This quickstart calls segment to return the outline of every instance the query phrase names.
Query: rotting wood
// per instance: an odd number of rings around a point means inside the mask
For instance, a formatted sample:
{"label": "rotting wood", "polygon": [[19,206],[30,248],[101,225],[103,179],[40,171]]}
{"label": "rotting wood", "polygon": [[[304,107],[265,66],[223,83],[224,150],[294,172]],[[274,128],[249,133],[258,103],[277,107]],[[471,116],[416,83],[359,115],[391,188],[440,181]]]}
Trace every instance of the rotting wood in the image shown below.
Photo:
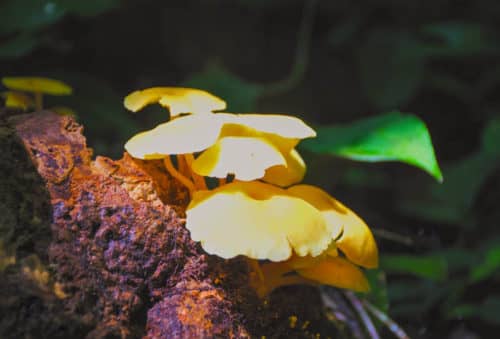
{"label": "rotting wood", "polygon": [[[248,269],[245,259],[224,260],[204,254],[199,245],[191,241],[183,223],[183,213],[189,194],[167,174],[160,161],[139,161],[127,155],[117,161],[99,155],[94,161],[82,133],[82,127],[71,118],[45,112],[8,117],[0,127],[4,164],[10,164],[2,173],[13,178],[2,180],[5,196],[10,196],[11,205],[2,205],[14,217],[5,219],[0,232],[0,239],[15,248],[16,264],[10,266],[2,273],[0,312],[6,315],[0,323],[0,338],[45,337],[98,338],[178,338],[226,337],[309,338],[318,335],[322,338],[339,336],[338,329],[325,312],[318,291],[312,287],[292,286],[278,290],[265,302],[259,300],[248,285]],[[49,272],[50,278],[44,285],[25,273],[29,256],[39,258],[41,272]],[[16,195],[27,201],[23,206],[14,203]],[[29,221],[24,218],[26,205],[31,208]]]}

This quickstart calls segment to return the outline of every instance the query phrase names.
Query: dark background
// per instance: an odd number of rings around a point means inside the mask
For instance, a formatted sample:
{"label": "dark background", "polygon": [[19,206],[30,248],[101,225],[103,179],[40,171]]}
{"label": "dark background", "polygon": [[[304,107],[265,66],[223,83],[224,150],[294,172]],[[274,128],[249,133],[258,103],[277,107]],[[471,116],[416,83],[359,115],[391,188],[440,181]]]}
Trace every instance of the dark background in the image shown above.
{"label": "dark background", "polygon": [[122,106],[123,97],[133,90],[154,86],[189,86],[206,89],[226,99],[229,112],[275,112],[296,115],[316,126],[344,123],[394,110],[414,113],[426,123],[432,136],[437,157],[443,169],[445,181],[439,185],[427,174],[408,166],[394,163],[364,164],[330,157],[304,154],[309,163],[308,182],[320,185],[358,212],[373,229],[381,250],[381,270],[370,273],[374,290],[367,298],[394,319],[414,338],[488,338],[500,324],[500,245],[499,232],[500,170],[500,96],[500,2],[493,0],[463,1],[439,0],[406,1],[400,0],[361,1],[335,0],[278,0],[94,1],[0,0],[0,76],[39,75],[63,80],[74,87],[72,97],[47,98],[48,105],[65,105],[74,109],[96,154],[120,158],[126,140],[139,130],[152,127],[169,117],[159,106],[149,107],[137,114],[128,113]]}

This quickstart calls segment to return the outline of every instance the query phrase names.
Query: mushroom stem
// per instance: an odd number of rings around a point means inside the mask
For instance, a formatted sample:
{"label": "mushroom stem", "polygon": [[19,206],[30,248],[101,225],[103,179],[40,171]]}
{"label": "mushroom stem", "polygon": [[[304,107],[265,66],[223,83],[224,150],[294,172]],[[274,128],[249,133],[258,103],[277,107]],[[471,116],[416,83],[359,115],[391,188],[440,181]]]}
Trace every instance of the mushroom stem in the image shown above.
{"label": "mushroom stem", "polygon": [[257,276],[261,282],[264,282],[265,280],[264,274],[260,267],[258,260],[249,258],[247,258],[247,261],[252,270],[257,274]]}
{"label": "mushroom stem", "polygon": [[206,190],[208,189],[204,178],[196,173],[192,170],[192,163],[194,162],[194,158],[193,154],[189,153],[190,154],[184,154],[184,158],[191,173],[191,176],[194,182],[196,188],[200,190]]}
{"label": "mushroom stem", "polygon": [[184,156],[182,155],[176,155],[177,162],[178,166],[177,167],[179,172],[185,175],[185,176],[189,176],[191,172]]}
{"label": "mushroom stem", "polygon": [[40,92],[36,92],[34,93],[35,99],[35,107],[37,111],[39,111],[43,109],[43,94]]}
{"label": "mushroom stem", "polygon": [[193,193],[196,189],[194,183],[178,171],[176,170],[171,161],[170,156],[166,156],[163,160],[164,160],[164,164],[168,172],[175,178],[180,181],[183,185],[187,187],[190,193],[191,196]]}

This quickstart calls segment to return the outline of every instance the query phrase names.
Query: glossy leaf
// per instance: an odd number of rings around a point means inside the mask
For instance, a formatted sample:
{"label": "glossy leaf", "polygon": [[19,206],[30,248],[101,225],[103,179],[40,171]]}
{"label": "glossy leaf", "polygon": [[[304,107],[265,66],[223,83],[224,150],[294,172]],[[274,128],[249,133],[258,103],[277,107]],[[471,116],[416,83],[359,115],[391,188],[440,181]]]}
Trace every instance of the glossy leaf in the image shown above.
{"label": "glossy leaf", "polygon": [[472,206],[478,195],[482,186],[487,178],[497,169],[500,164],[500,148],[497,146],[500,142],[500,118],[490,120],[483,131],[481,148],[473,153],[447,165],[444,169],[444,174],[447,180],[441,185],[432,185],[428,187],[428,195],[429,199],[426,201],[402,201],[398,206],[408,214],[417,215],[426,219],[436,221],[465,226],[470,226],[473,221],[470,216]]}
{"label": "glossy leaf", "polygon": [[432,175],[439,181],[443,179],[434,151],[430,136],[426,126],[419,118],[413,115],[395,112],[358,121],[348,125],[337,125],[317,128],[317,138],[305,141],[301,144],[310,151],[335,155],[355,160],[371,162],[386,161],[401,161],[420,168]]}

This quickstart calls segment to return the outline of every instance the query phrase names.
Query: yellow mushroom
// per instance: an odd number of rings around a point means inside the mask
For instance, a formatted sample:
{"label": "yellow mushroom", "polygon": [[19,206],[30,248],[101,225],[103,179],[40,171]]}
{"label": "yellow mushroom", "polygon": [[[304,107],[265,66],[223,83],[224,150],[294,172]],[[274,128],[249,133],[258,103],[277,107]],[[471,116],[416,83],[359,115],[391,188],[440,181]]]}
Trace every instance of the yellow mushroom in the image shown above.
{"label": "yellow mushroom", "polygon": [[250,284],[261,298],[269,294],[275,289],[284,286],[301,284],[316,285],[320,284],[353,290],[357,292],[367,292],[370,288],[369,284],[362,270],[345,258],[329,256],[323,254],[316,257],[309,256],[301,257],[294,255],[288,260],[281,262],[272,262],[264,263],[260,268],[260,275],[253,273],[250,277]]}
{"label": "yellow mushroom", "polygon": [[332,235],[325,223],[325,219],[318,210],[304,200],[291,195],[284,190],[275,186],[256,181],[250,182],[235,182],[221,186],[211,191],[199,191],[194,193],[192,200],[186,211],[186,227],[191,233],[191,238],[195,241],[199,241],[206,252],[225,258],[230,258],[240,255],[244,255],[250,258],[277,261],[287,260],[292,255],[292,251],[300,256],[316,256],[327,249],[332,240]]}
{"label": "yellow mushroom", "polygon": [[327,193],[319,188],[309,185],[297,185],[289,188],[287,192],[303,199],[321,211],[331,232],[334,235],[336,247],[343,252],[349,261],[361,266],[368,268],[374,268],[378,266],[378,250],[373,235],[368,227],[361,218]]}
{"label": "yellow mushroom", "polygon": [[361,270],[353,264],[344,258],[327,256],[327,257],[314,263],[313,265],[306,267],[297,269],[296,273],[303,277],[321,284],[350,289],[359,292],[366,292],[370,289],[368,281]]}
{"label": "yellow mushroom", "polygon": [[[260,279],[253,277],[250,282],[261,297],[268,294],[277,287],[293,284],[324,284],[342,288],[347,288],[360,292],[365,292],[369,290],[369,285],[362,270],[355,265],[373,268],[378,265],[378,251],[373,237],[369,229],[363,221],[350,210],[321,189],[308,185],[298,185],[287,188],[287,193],[308,202],[320,212],[332,237],[332,241],[326,249],[316,256],[309,255],[303,256],[295,254],[285,261],[268,263],[263,264],[259,273]],[[345,257],[339,257],[339,249]]]}
{"label": "yellow mushroom", "polygon": [[206,114],[225,109],[226,105],[225,101],[205,91],[191,88],[171,87],[154,87],[133,92],[126,96],[124,100],[124,106],[131,111],[136,112],[140,110],[149,104],[158,103],[162,106],[168,108],[172,119],[182,113]]}
{"label": "yellow mushroom", "polygon": [[211,147],[201,154],[193,163],[192,167],[193,171],[200,175],[221,178],[225,178],[228,174],[232,173],[236,174],[237,179],[245,181],[250,181],[255,179],[264,177],[266,173],[266,169],[277,165],[286,166],[286,160],[277,148],[271,143],[264,138],[252,137],[228,137],[221,138],[221,139]]}
{"label": "yellow mushroom", "polygon": [[5,100],[5,107],[12,108],[16,108],[24,110],[26,110],[35,106],[33,99],[29,96],[23,93],[14,91],[8,91],[1,93],[1,95]]}
{"label": "yellow mushroom", "polygon": [[136,158],[143,159],[162,159],[169,155],[194,153],[202,151],[216,143],[222,127],[223,122],[210,116],[202,115],[188,115],[159,125],[153,129],[148,131],[142,132],[134,136],[125,144],[125,148],[130,155]]}
{"label": "yellow mushroom", "polygon": [[72,88],[63,82],[58,80],[40,77],[5,77],[1,79],[4,86],[11,90],[34,93],[35,99],[35,106],[37,110],[41,110],[43,107],[43,94],[56,95],[58,96],[63,95],[70,95],[72,92]]}
{"label": "yellow mushroom", "polygon": [[282,153],[285,160],[285,164],[281,164],[270,167],[266,170],[264,177],[261,179],[264,181],[282,187],[286,187],[299,182],[304,178],[306,171],[306,165],[304,161],[296,149],[292,148],[290,151]]}
{"label": "yellow mushroom", "polygon": [[[181,117],[160,125],[152,130],[140,133],[129,140],[124,147],[134,157],[144,159],[158,159],[174,154],[186,154],[205,151],[191,163],[193,171],[199,175],[224,178],[229,174],[234,174],[236,179],[249,181],[262,178],[266,181],[274,183],[272,179],[289,184],[301,180],[305,172],[305,166],[301,158],[293,148],[302,138],[314,136],[315,132],[301,120],[293,117],[283,115],[257,114],[240,114],[219,113],[207,115],[190,115]],[[266,169],[281,165],[281,177],[277,180],[275,175],[269,174],[265,177]]]}
{"label": "yellow mushroom", "polygon": [[[246,256],[255,271],[251,283],[261,297],[277,287],[292,284],[324,284],[366,292],[369,286],[363,272],[357,265],[372,268],[378,266],[378,252],[373,236],[365,223],[354,213],[321,189],[307,185],[290,186],[303,180],[306,169],[305,163],[295,148],[301,139],[313,137],[317,134],[300,119],[284,115],[215,113],[227,106],[224,101],[206,92],[194,89],[182,88],[157,87],[134,92],[125,98],[125,106],[134,112],[156,102],[170,110],[172,120],[132,137],[124,147],[134,157],[142,159],[163,159],[167,170],[190,190],[192,198],[186,212],[186,226],[194,241],[199,241],[206,252],[228,259],[240,255]],[[210,191],[206,187],[204,176],[220,178],[220,186]],[[170,155],[178,155],[178,170],[173,165]],[[225,179],[231,173],[236,180],[226,185]],[[260,267],[257,260],[269,260]],[[192,114],[180,116],[183,112]]]}
{"label": "yellow mushroom", "polygon": [[225,121],[224,128],[221,133],[221,136],[241,135],[254,136],[262,136],[268,139],[282,150],[289,150],[296,146],[300,140],[316,136],[316,132],[299,118],[287,115],[279,114],[255,114],[247,113],[243,114],[221,113],[217,113],[216,116]]}

